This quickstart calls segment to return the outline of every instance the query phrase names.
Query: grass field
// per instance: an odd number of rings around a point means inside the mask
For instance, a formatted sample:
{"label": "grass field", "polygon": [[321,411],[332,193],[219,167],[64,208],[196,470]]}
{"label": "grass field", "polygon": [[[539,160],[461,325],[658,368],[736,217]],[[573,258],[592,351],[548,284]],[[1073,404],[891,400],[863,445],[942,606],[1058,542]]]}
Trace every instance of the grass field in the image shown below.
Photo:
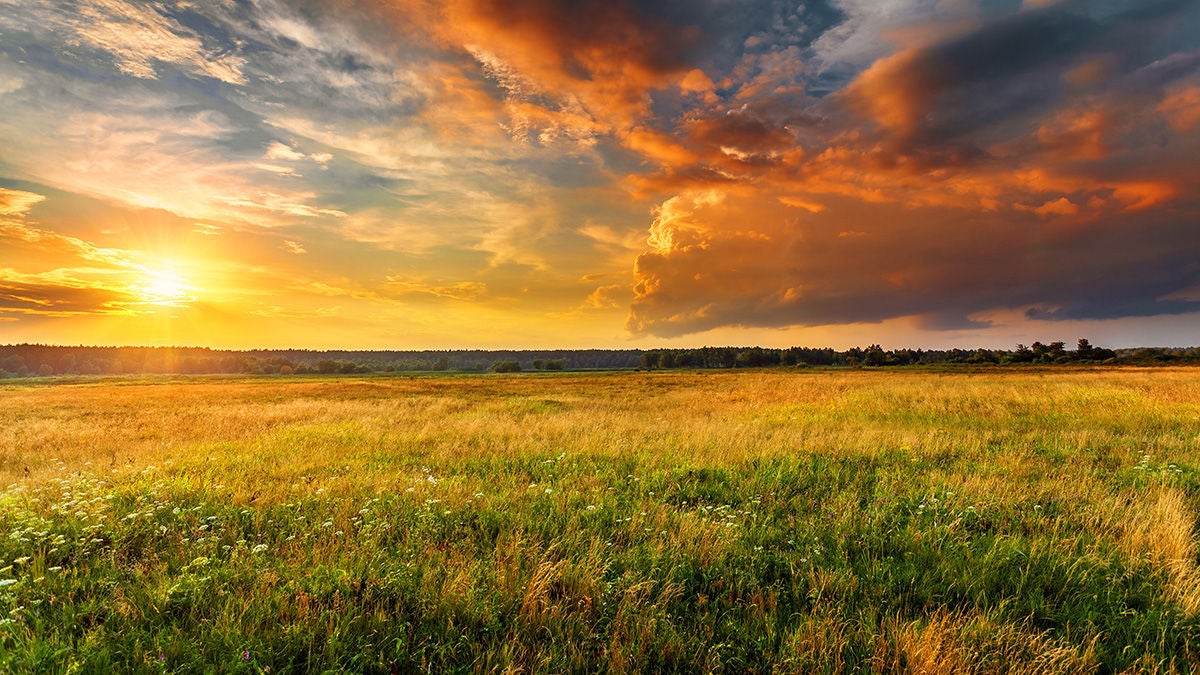
{"label": "grass field", "polygon": [[0,387],[0,657],[4,672],[582,671],[791,672],[1186,672],[1200,669],[1200,596],[1196,518],[1200,494],[1200,370],[995,370],[973,372],[837,370],[247,379],[24,381]]}

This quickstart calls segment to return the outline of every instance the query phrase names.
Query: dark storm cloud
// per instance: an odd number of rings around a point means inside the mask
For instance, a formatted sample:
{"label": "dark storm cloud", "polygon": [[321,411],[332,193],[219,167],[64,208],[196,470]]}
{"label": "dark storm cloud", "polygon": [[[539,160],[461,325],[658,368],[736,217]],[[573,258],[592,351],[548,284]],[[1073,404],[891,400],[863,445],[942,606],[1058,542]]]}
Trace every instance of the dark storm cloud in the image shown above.
{"label": "dark storm cloud", "polygon": [[[1112,12],[1097,12],[1095,2],[1065,2],[1008,16],[956,38],[926,47],[907,50],[877,62],[845,91],[848,101],[891,130],[902,144],[912,147],[953,143],[963,138],[982,144],[997,133],[1012,132],[1005,125],[1087,93],[1121,84],[1121,77],[1169,56],[1156,47],[1183,22],[1196,21],[1197,4],[1183,0],[1159,0],[1148,2],[1120,2]],[[1090,66],[1098,70],[1094,76],[1072,79],[1070,69]],[[1160,71],[1163,80],[1189,72],[1186,67]],[[1191,46],[1200,45],[1200,36],[1191,36]]]}

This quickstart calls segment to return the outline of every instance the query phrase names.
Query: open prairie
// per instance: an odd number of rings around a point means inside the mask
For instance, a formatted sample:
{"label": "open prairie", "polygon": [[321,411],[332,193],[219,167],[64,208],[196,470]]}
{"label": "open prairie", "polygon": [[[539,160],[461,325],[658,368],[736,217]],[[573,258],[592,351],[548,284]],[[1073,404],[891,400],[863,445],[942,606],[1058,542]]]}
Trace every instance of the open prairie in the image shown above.
{"label": "open prairie", "polygon": [[1200,669],[1200,595],[1196,519],[1200,491],[1200,369],[988,369],[979,371],[832,370],[311,378],[30,380],[0,385],[0,668],[10,672],[569,671],[810,672],[1168,672]]}

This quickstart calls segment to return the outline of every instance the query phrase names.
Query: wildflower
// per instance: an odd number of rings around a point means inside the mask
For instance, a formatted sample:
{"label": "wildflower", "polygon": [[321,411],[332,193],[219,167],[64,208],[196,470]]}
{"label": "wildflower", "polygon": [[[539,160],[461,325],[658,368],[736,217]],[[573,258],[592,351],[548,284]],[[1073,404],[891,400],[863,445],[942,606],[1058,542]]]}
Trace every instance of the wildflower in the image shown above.
{"label": "wildflower", "polygon": [[242,652],[242,662],[246,662],[250,660],[250,652],[247,650]]}

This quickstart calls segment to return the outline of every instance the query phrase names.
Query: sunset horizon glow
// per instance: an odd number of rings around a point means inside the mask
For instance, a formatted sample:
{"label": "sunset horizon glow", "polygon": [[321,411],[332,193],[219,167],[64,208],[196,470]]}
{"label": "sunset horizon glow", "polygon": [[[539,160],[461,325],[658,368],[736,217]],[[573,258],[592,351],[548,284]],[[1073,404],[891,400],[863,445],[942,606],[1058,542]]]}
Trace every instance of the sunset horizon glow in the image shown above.
{"label": "sunset horizon glow", "polygon": [[616,349],[729,345],[916,348],[992,347],[1086,338],[1103,347],[1200,345],[1200,3],[1184,0],[689,0],[684,2],[508,0],[223,0],[211,2],[107,0],[0,0],[0,344],[191,346],[224,349]]}

